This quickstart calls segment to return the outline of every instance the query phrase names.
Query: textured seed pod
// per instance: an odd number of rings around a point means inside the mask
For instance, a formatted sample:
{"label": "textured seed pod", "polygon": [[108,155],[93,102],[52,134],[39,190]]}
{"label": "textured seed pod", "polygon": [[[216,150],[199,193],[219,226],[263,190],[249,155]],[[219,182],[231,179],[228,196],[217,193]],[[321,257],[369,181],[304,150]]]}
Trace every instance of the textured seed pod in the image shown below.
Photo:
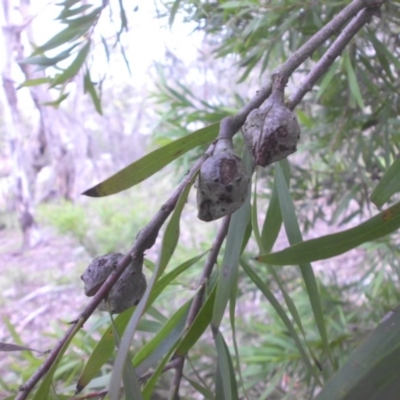
{"label": "textured seed pod", "polygon": [[[103,311],[107,311],[109,306],[111,312],[119,314],[139,302],[147,286],[145,275],[141,271],[142,259],[138,259],[131,263],[125,270],[111,289],[106,300],[101,302],[98,309]],[[84,283],[84,291],[87,296],[93,296],[99,289],[104,282],[114,271],[119,261],[124,255],[120,253],[111,253],[98,257],[91,262],[81,277]]]}
{"label": "textured seed pod", "polygon": [[249,178],[241,158],[234,154],[232,141],[227,139],[221,139],[217,143],[213,156],[209,157],[202,165],[199,174],[197,182],[197,192],[198,218],[204,221],[210,221],[215,220],[231,213],[241,207],[247,196],[249,185]]}
{"label": "textured seed pod", "polygon": [[265,166],[285,158],[297,150],[297,143],[300,136],[300,128],[295,114],[284,105],[283,96],[283,91],[278,89],[273,92],[263,108],[253,110],[248,116],[242,130],[245,141],[254,158],[255,164]]}

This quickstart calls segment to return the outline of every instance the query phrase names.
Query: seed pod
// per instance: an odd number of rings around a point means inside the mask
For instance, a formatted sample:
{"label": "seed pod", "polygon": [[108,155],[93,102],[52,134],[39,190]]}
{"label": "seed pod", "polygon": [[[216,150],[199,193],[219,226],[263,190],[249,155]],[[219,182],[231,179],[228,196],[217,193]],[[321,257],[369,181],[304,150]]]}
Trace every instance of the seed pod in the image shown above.
{"label": "seed pod", "polygon": [[[141,258],[132,262],[125,270],[111,289],[106,299],[101,302],[98,309],[102,311],[107,311],[109,306],[111,313],[120,313],[134,305],[138,304],[147,286],[146,279],[142,271],[142,265],[143,259]],[[91,262],[81,277],[85,285],[84,290],[85,294],[90,297],[94,295],[99,289],[107,278],[113,273],[119,261],[124,255],[120,253],[110,253],[105,255],[98,257]]]}
{"label": "seed pod", "polygon": [[212,221],[232,213],[242,206],[247,196],[249,184],[249,178],[241,158],[234,154],[232,140],[226,139],[220,139],[217,143],[214,154],[203,163],[200,170],[197,182],[197,192],[198,218],[204,221]]}
{"label": "seed pod", "polygon": [[295,114],[284,105],[284,91],[279,87],[273,87],[272,94],[263,107],[252,111],[248,116],[243,127],[243,135],[246,143],[252,154],[257,165],[266,166],[282,159],[293,153],[297,150],[297,142],[300,136],[300,128]]}

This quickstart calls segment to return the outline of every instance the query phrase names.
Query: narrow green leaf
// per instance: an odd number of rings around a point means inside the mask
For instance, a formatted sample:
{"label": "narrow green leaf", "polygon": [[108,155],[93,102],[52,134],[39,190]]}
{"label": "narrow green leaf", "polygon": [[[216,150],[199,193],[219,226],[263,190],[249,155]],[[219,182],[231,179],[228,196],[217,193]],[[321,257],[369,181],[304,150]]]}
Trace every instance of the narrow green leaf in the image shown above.
{"label": "narrow green leaf", "polygon": [[[267,211],[262,230],[261,234],[262,252],[265,253],[270,252],[272,248],[275,243],[280,231],[282,223],[282,218],[277,189],[277,183],[275,178],[270,201]],[[284,168],[285,179],[287,184],[289,187],[290,172],[288,168]]]}
{"label": "narrow green leaf", "polygon": [[28,87],[37,86],[42,84],[51,82],[51,78],[45,77],[42,78],[32,79],[24,81],[23,83],[19,85],[17,89],[23,88],[24,87]]}
{"label": "narrow green leaf", "polygon": [[195,319],[186,332],[183,337],[176,351],[177,355],[185,356],[188,352],[199,339],[204,332],[211,321],[212,316],[212,312],[214,305],[216,290],[216,284],[212,291],[205,301]]}
{"label": "narrow green leaf", "polygon": [[[14,326],[11,322],[7,316],[3,316],[3,321],[7,328],[10,333],[13,340],[17,345],[23,346],[24,344],[20,336],[17,332]],[[23,357],[31,364],[29,365],[34,365],[37,358],[34,356],[29,352],[24,352],[26,353],[22,353]]]}
{"label": "narrow green leaf", "polygon": [[163,372],[164,368],[168,362],[169,362],[177,347],[179,342],[179,338],[170,349],[170,350],[164,357],[152,375],[146,383],[142,391],[143,396],[145,400],[150,400],[153,398],[152,395],[155,387],[158,381],[160,376]]}
{"label": "narrow green leaf", "polygon": [[69,93],[62,93],[59,98],[53,101],[41,103],[44,105],[52,106],[56,108],[58,108],[61,103],[68,97]]}
{"label": "narrow green leaf", "polygon": [[67,68],[59,75],[52,81],[51,87],[54,87],[60,84],[64,83],[68,80],[74,77],[79,71],[86,60],[88,54],[90,49],[91,43],[89,39],[84,46],[79,51],[76,57],[69,67]]}
{"label": "narrow green leaf", "polygon": [[158,278],[162,275],[170,260],[176,248],[179,239],[180,231],[180,220],[182,211],[185,205],[191,188],[194,182],[195,178],[194,176],[192,180],[185,188],[180,197],[173,213],[167,225],[163,238],[160,257],[158,263]]}
{"label": "narrow green leaf", "polygon": [[64,8],[56,19],[61,20],[63,20],[72,16],[74,16],[78,14],[80,14],[92,7],[92,5],[90,4],[86,4],[79,6],[76,8],[72,8],[68,7]]}
{"label": "narrow green leaf", "polygon": [[345,57],[344,56],[345,61],[345,65],[346,67],[350,90],[353,97],[361,110],[365,108],[365,106],[357,79],[356,75],[349,56],[347,53]]}
{"label": "narrow green leaf", "polygon": [[163,291],[168,285],[171,282],[182,273],[195,264],[208,252],[206,252],[183,263],[158,280],[149,298],[148,305],[152,304],[155,300]]}
{"label": "narrow green leaf", "polygon": [[148,154],[142,158],[126,167],[109,178],[83,193],[85,195],[95,197],[100,197],[114,194],[127,189],[137,184],[151,176],[177,158],[194,148],[211,142],[217,136],[219,129],[219,122],[196,131]]}
{"label": "narrow green leaf", "polygon": [[11,343],[0,342],[0,352],[5,352],[24,351],[28,351],[35,352],[40,354],[44,354],[45,352],[31,348],[24,346],[18,345]]}
{"label": "narrow green leaf", "polygon": [[338,67],[341,65],[337,62],[336,62],[332,64],[327,73],[324,75],[322,80],[319,85],[319,90],[318,90],[316,98],[319,99],[322,97],[326,90],[330,85],[335,77],[337,73]]}
{"label": "narrow green leaf", "polygon": [[[131,361],[131,357],[127,358],[124,366],[123,375],[123,381],[125,396],[125,400],[142,400],[142,396],[140,387],[136,373],[134,369]],[[114,343],[118,349],[120,341],[120,336],[111,313],[109,313],[110,318],[113,331],[114,339]]]}
{"label": "narrow green leaf", "polygon": [[76,324],[69,337],[62,347],[60,351],[57,355],[52,365],[39,386],[33,397],[33,400],[39,400],[48,399],[49,393],[51,387],[54,374],[60,361],[68,347],[75,334],[81,329],[81,324]]}
{"label": "narrow green leaf", "polygon": [[280,303],[275,296],[259,276],[242,257],[240,263],[243,268],[247,274],[250,278],[261,291],[266,298],[275,310],[288,330],[297,347],[301,357],[305,365],[311,374],[316,380],[319,384],[319,378],[315,368],[314,368],[309,359],[295,328]]}
{"label": "narrow green leaf", "polygon": [[398,308],[389,314],[350,356],[346,363],[326,384],[315,400],[343,400],[366,399],[371,400],[398,399],[400,391],[400,383],[398,371],[400,370],[400,308]]}
{"label": "narrow green leaf", "polygon": [[55,3],[57,4],[55,5],[64,6],[64,8],[70,8],[74,5],[81,1],[82,0],[66,0],[64,1],[59,3]]}
{"label": "narrow green leaf", "polygon": [[238,395],[236,380],[234,372],[233,365],[230,353],[228,348],[222,335],[219,329],[214,339],[217,351],[217,379],[221,379],[221,384],[223,391],[223,396],[217,398],[234,400],[239,398]]}
{"label": "narrow green leaf", "polygon": [[274,265],[296,265],[319,260],[330,258],[350,250],[364,243],[378,239],[395,231],[400,227],[400,201],[374,217],[355,227],[341,232],[324,236],[299,243],[278,252],[258,256],[256,259],[261,262]]}
{"label": "narrow green leaf", "polygon": [[86,93],[88,92],[92,100],[96,110],[101,116],[103,113],[100,99],[92,81],[90,76],[90,72],[91,71],[87,70],[84,76],[84,92]]}
{"label": "narrow green leaf", "polygon": [[394,65],[396,69],[400,69],[400,62],[396,56],[396,55],[392,54],[392,52],[388,50],[387,46],[382,43],[379,39],[377,39],[375,32],[374,33],[371,29],[367,29],[367,36],[368,38],[372,43],[375,49],[375,51],[380,52]]}
{"label": "narrow green leaf", "polygon": [[118,0],[119,5],[120,9],[120,18],[121,24],[120,29],[120,33],[125,29],[127,32],[128,30],[128,22],[126,14],[124,7],[123,1],[122,0]]}
{"label": "narrow green leaf", "polygon": [[110,52],[106,41],[104,37],[102,36],[101,35],[101,39],[103,46],[106,56],[107,62],[111,61],[110,60]]}
{"label": "narrow green leaf", "polygon": [[184,377],[190,384],[193,388],[203,396],[204,396],[204,399],[211,400],[215,400],[215,397],[210,389],[198,383],[192,379],[191,380],[188,376],[184,375]]}
{"label": "narrow green leaf", "polygon": [[29,64],[38,65],[42,67],[45,67],[54,66],[59,62],[71,56],[71,51],[79,45],[81,43],[76,43],[71,46],[57,55],[57,56],[49,58],[50,57],[42,56],[32,56],[22,59],[24,60],[19,61],[20,64]]}
{"label": "narrow green leaf", "polygon": [[169,19],[169,26],[172,27],[177,11],[178,11],[181,0],[175,0],[171,8]]}
{"label": "narrow green leaf", "polygon": [[[79,393],[94,377],[98,375],[103,365],[109,360],[113,353],[115,348],[114,342],[115,342],[113,330],[111,324],[106,330],[92,352],[84,367],[76,386],[76,392]],[[118,333],[121,335],[124,331],[134,311],[134,308],[130,308],[117,316],[114,322]]]}
{"label": "narrow green leaf", "polygon": [[185,327],[187,317],[192,300],[189,300],[174,313],[169,319],[160,331],[137,352],[133,360],[133,364],[136,368],[138,375],[142,375],[149,368],[155,364],[168,353],[170,349],[176,342],[180,338]]}
{"label": "narrow green leaf", "polygon": [[388,201],[392,195],[400,191],[400,158],[397,158],[391,165],[376,187],[371,195],[371,201],[378,207],[380,207]]}
{"label": "narrow green leaf", "polygon": [[245,232],[241,248],[240,254],[242,254],[246,247],[251,237],[252,233],[252,226],[251,219],[249,219]]}
{"label": "narrow green leaf", "polygon": [[102,6],[94,9],[89,13],[76,18],[65,19],[63,22],[67,24],[71,27],[84,27],[88,25],[90,26],[88,27],[93,27],[98,19],[100,14],[102,10]]}
{"label": "narrow green leaf", "polygon": [[85,25],[73,27],[67,27],[63,30],[54,36],[47,42],[43,45],[39,47],[35,50],[34,54],[42,53],[46,51],[50,50],[66,43],[77,39],[84,35],[88,30],[91,26],[91,24],[85,24]]}
{"label": "narrow green leaf", "polygon": [[[242,244],[250,216],[250,192],[243,205],[232,215],[227,236],[225,250],[218,280],[217,292],[213,312],[212,324],[215,329],[220,326],[230,295],[233,286],[236,281],[237,272]],[[243,159],[247,171],[251,172],[252,166],[252,157],[246,148]]]}
{"label": "narrow green leaf", "polygon": [[251,210],[251,220],[252,228],[257,244],[260,250],[262,247],[262,240],[258,224],[258,217],[257,196],[257,186],[258,174],[256,170],[254,181],[253,200]]}
{"label": "narrow green leaf", "polygon": [[249,400],[246,391],[242,375],[240,358],[237,340],[235,323],[236,319],[235,313],[236,307],[236,303],[238,288],[237,282],[236,282],[231,292],[229,304],[229,316],[232,334],[232,338],[235,358],[236,366],[237,371],[239,376],[240,385],[246,399]]}
{"label": "narrow green leaf", "polygon": [[[302,236],[295,212],[294,205],[289,192],[284,174],[280,163],[276,163],[276,175],[278,196],[286,232],[290,243],[293,244],[304,241],[303,240]],[[325,323],[317,282],[311,264],[307,263],[303,263],[299,265],[306,287],[315,319],[326,353],[333,364],[333,358],[331,354]]]}

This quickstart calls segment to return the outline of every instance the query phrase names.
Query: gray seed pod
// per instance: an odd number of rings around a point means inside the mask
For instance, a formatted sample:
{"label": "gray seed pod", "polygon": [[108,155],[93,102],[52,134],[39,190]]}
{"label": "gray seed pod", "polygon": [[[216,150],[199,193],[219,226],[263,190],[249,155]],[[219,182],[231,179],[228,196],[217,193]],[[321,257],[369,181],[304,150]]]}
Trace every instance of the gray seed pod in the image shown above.
{"label": "gray seed pod", "polygon": [[232,141],[227,139],[220,139],[217,143],[214,154],[203,163],[200,170],[197,182],[197,192],[198,218],[204,221],[212,221],[232,213],[242,206],[245,200],[248,192],[249,182],[249,178],[241,158],[234,154]]}
{"label": "gray seed pod", "polygon": [[252,154],[257,165],[266,166],[282,159],[293,153],[297,150],[297,142],[300,136],[300,128],[295,114],[284,105],[283,96],[283,91],[278,89],[273,92],[263,108],[253,110],[248,116],[243,127],[243,135],[246,143]]}
{"label": "gray seed pod", "polygon": [[[111,313],[120,313],[138,303],[143,295],[147,285],[145,276],[141,271],[143,259],[138,259],[131,263],[125,270],[111,289],[106,300],[101,302],[98,309],[102,311],[107,311],[109,305]],[[98,257],[91,262],[81,277],[85,285],[84,290],[85,294],[90,297],[96,293],[107,278],[115,269],[119,261],[124,255],[120,253],[111,253]]]}

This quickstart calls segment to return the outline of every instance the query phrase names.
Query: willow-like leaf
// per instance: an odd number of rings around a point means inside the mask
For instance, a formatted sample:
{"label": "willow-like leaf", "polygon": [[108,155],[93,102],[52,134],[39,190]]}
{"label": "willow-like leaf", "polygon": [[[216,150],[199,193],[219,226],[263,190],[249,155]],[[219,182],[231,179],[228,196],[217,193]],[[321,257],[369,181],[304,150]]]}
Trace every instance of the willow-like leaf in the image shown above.
{"label": "willow-like leaf", "polygon": [[[232,215],[228,231],[225,250],[219,276],[216,297],[213,312],[212,324],[214,328],[219,327],[225,311],[233,285],[236,284],[236,276],[238,268],[242,245],[249,219],[251,210],[250,201],[250,193],[246,199],[244,204]],[[244,161],[247,171],[251,170],[252,157],[246,149],[244,157]]]}
{"label": "willow-like leaf", "polygon": [[[287,236],[291,245],[302,241],[303,239],[297,219],[293,202],[291,198],[283,171],[280,163],[276,163],[276,170],[277,188],[280,206]],[[325,323],[317,282],[312,267],[310,263],[301,263],[299,266],[307,290],[317,326],[321,337],[324,348],[333,366],[333,358],[329,347],[329,343]]]}
{"label": "willow-like leaf", "polygon": [[347,361],[331,379],[326,384],[315,400],[353,400],[358,399],[379,400],[388,399],[386,400],[398,399],[400,391],[400,383],[398,371],[400,370],[400,307],[394,311],[389,313],[378,326],[363,342],[359,347],[354,350]]}
{"label": "willow-like leaf", "polygon": [[218,134],[219,128],[219,122],[198,130],[190,134],[156,150],[146,155],[142,158],[134,162],[107,179],[86,191],[82,194],[93,197],[101,197],[111,195],[127,189],[141,182],[154,174],[173,161],[193,148],[212,142]]}
{"label": "willow-like leaf", "polygon": [[392,195],[400,191],[400,160],[398,157],[390,166],[383,177],[381,179],[371,195],[371,201],[378,207],[380,207],[388,201]]}
{"label": "willow-like leaf", "polygon": [[266,264],[277,265],[297,265],[333,257],[346,252],[364,243],[378,239],[391,233],[400,228],[400,201],[365,222],[353,228],[337,233],[324,236],[299,243],[280,251],[273,253],[261,255],[255,259]]}

